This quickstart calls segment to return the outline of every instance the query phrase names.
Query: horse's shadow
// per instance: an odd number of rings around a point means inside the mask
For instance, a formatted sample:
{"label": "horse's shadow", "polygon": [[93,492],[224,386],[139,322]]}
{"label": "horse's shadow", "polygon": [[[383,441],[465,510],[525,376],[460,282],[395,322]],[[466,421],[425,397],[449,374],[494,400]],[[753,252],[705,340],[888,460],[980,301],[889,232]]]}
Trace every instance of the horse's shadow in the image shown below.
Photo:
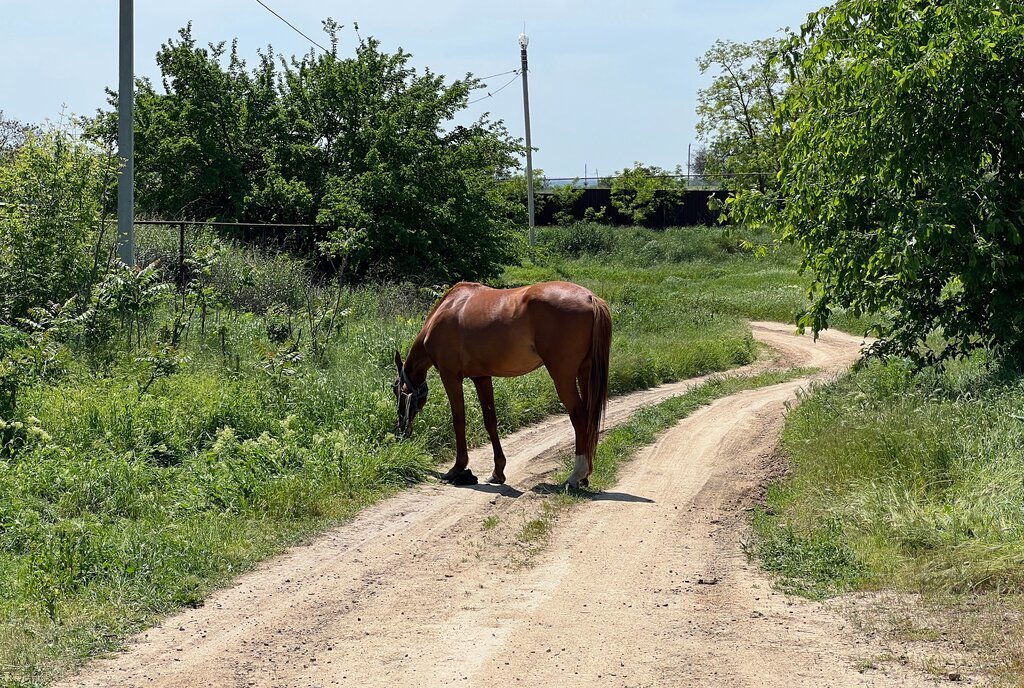
{"label": "horse's shadow", "polygon": [[486,482],[471,483],[455,482],[444,479],[444,474],[437,471],[429,471],[429,474],[445,484],[454,487],[468,489],[480,492],[489,493],[511,498],[517,498],[523,495],[523,492],[506,484],[494,484]]}
{"label": "horse's shadow", "polygon": [[537,494],[555,494],[564,492],[578,498],[589,501],[612,501],[632,503],[645,503],[649,504],[656,503],[652,499],[627,493],[610,491],[601,491],[597,492],[584,489],[574,489],[563,484],[541,483],[530,489]]}
{"label": "horse's shadow", "polygon": [[[643,503],[647,504],[656,503],[652,499],[627,493],[610,491],[603,491],[597,492],[584,489],[569,488],[564,484],[540,483],[530,488],[531,492],[541,495],[548,495],[566,493],[587,501],[613,501],[631,503]],[[524,492],[509,485],[505,484],[498,485],[484,482],[472,483],[464,483],[445,481],[443,474],[437,471],[428,471],[432,476],[450,486],[481,492],[498,495],[514,499],[522,496]]]}

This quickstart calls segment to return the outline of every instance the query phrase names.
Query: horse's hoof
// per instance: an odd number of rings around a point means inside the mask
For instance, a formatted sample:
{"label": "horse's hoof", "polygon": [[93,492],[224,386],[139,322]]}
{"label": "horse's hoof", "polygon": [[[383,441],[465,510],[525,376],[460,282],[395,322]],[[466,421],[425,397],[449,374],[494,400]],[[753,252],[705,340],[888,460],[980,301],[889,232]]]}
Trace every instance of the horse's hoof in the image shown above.
{"label": "horse's hoof", "polygon": [[579,486],[582,487],[588,487],[589,485],[589,480],[588,478],[584,478],[580,481]]}
{"label": "horse's hoof", "polygon": [[441,478],[443,480],[457,486],[470,485],[475,485],[479,482],[477,478],[470,469],[467,468],[461,471],[455,472],[450,471]]}
{"label": "horse's hoof", "polygon": [[497,485],[501,485],[505,483],[506,479],[504,475],[496,475],[492,474],[488,479],[488,483]]}

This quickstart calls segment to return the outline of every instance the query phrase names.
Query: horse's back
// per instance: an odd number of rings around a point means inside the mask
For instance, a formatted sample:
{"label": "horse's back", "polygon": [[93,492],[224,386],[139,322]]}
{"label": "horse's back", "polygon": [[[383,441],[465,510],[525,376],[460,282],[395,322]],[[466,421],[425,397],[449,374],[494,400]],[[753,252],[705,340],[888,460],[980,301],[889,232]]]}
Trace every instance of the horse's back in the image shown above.
{"label": "horse's back", "polygon": [[566,282],[546,282],[513,289],[496,289],[473,283],[461,283],[452,288],[433,312],[428,322],[429,332],[425,342],[436,365],[457,368],[467,377],[486,375],[513,376],[530,372],[545,363],[579,358],[589,352],[596,296],[581,286]]}
{"label": "horse's back", "polygon": [[510,289],[496,289],[477,283],[459,283],[450,290],[433,315],[440,320],[454,320],[463,329],[469,331],[481,328],[500,327],[523,328],[526,324],[535,325],[545,316],[574,318],[580,316],[592,318],[594,303],[598,298],[588,289],[572,283],[554,281]]}
{"label": "horse's back", "polygon": [[543,282],[523,288],[524,298],[532,305],[534,310],[540,308],[564,316],[583,315],[592,316],[596,296],[589,290],[579,285],[568,282]]}

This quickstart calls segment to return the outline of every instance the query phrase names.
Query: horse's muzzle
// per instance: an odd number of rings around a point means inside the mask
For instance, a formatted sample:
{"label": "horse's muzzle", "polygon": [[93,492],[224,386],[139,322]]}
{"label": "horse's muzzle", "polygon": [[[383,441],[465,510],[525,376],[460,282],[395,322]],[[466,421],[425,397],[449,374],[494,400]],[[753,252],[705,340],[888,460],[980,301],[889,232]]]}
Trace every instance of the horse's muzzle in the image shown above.
{"label": "horse's muzzle", "polygon": [[408,416],[404,417],[400,415],[396,423],[396,434],[403,439],[407,439],[411,437],[412,433],[412,418]]}

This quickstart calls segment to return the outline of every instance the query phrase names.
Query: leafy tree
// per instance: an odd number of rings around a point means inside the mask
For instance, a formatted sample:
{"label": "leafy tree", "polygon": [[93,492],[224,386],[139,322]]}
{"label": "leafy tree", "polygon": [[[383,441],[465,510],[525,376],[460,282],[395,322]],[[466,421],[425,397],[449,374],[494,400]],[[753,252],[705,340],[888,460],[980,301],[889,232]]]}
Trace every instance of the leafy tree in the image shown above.
{"label": "leafy tree", "polygon": [[729,188],[737,190],[756,189],[763,192],[776,176],[779,154],[784,141],[783,131],[776,126],[776,117],[785,86],[785,69],[775,58],[783,40],[774,38],[745,43],[718,40],[698,61],[701,74],[713,73],[712,85],[698,91],[697,113],[699,117],[697,131],[701,139],[707,142],[703,163],[705,173],[712,176],[723,176]]}
{"label": "leafy tree", "polygon": [[[494,276],[509,262],[516,260],[522,247],[521,224],[514,221],[515,207],[494,181],[516,166],[520,148],[501,123],[482,118],[468,125],[449,126],[456,113],[464,107],[476,80],[469,78],[446,85],[443,77],[428,71],[421,75],[409,66],[409,53],[384,53],[373,38],[361,41],[353,58],[339,59],[332,55],[313,56],[292,66],[286,80],[308,84],[304,92],[292,87],[285,101],[289,115],[309,122],[303,111],[306,101],[292,105],[291,97],[323,93],[321,106],[310,108],[330,123],[341,124],[318,148],[329,173],[317,220],[334,225],[328,247],[345,246],[352,266],[362,274],[442,282]],[[308,149],[315,143],[307,139],[300,143]],[[356,233],[362,236],[356,243],[350,240]]]}
{"label": "leafy tree", "polygon": [[569,183],[551,187],[547,195],[547,202],[551,203],[556,209],[553,216],[554,221],[558,224],[568,224],[574,220],[571,210],[583,195],[584,189],[578,186],[580,178],[576,177]]}
{"label": "leafy tree", "polygon": [[[179,39],[166,42],[155,57],[162,73],[162,94],[147,78],[136,81],[135,142],[136,207],[139,213],[168,218],[295,221],[309,220],[312,212],[308,191],[282,180],[275,158],[283,126],[278,90],[278,75],[272,54],[260,54],[259,65],[250,72],[232,44],[229,50],[224,42],[198,47],[189,25],[179,31]],[[108,92],[112,110],[101,114],[91,125],[92,132],[112,145],[117,135],[117,93]]]}
{"label": "leafy tree", "polygon": [[94,242],[104,194],[111,187],[117,165],[108,154],[84,142],[70,129],[55,127],[39,133],[29,132],[0,164],[0,196],[5,204],[0,207],[0,322],[11,324],[35,307],[63,301],[88,290],[94,264],[90,249]]}
{"label": "leafy tree", "polygon": [[[1020,301],[1024,288],[1024,135],[1024,17],[1016,0],[842,0],[813,14],[788,47],[787,59],[795,81],[782,105],[782,118],[793,123],[791,138],[782,155],[779,179],[782,204],[766,207],[761,215],[804,249],[804,267],[813,275],[813,304],[801,321],[816,331],[826,326],[833,307],[843,307],[855,313],[885,313],[892,323],[881,328],[877,352],[909,355],[924,362],[987,344],[1019,354],[1024,346],[1024,312]],[[930,334],[940,332],[948,346],[937,352],[922,346]]]}
{"label": "leafy tree", "polygon": [[5,117],[4,113],[0,109],[0,163],[4,162],[10,158],[17,149],[24,145],[30,135],[40,133],[37,128],[14,119]]}
{"label": "leafy tree", "polygon": [[699,177],[704,177],[708,171],[709,155],[708,146],[701,144],[693,151],[689,174]]}
{"label": "leafy tree", "polygon": [[635,162],[633,168],[625,168],[611,179],[611,202],[616,209],[636,224],[641,224],[663,211],[681,204],[685,195],[686,182],[678,165],[673,173],[659,167]]}
{"label": "leafy tree", "polygon": [[[252,70],[224,43],[198,47],[187,26],[156,55],[162,74],[162,93],[146,81],[139,82],[136,110],[136,167],[140,212],[161,216],[250,221],[320,222],[332,228],[323,248],[328,255],[339,256],[351,275],[439,282],[490,277],[519,255],[521,226],[509,201],[492,182],[516,167],[521,147],[501,123],[482,118],[461,126],[452,122],[480,81],[471,76],[450,82],[428,70],[418,74],[405,51],[385,52],[375,38],[360,39],[351,58],[339,55],[339,25],[328,19],[324,24],[331,48],[286,60],[267,49]],[[96,134],[112,139],[117,129],[113,113],[105,113],[93,123]]]}
{"label": "leafy tree", "polygon": [[[579,178],[573,179],[570,183],[555,185],[546,177],[542,169],[534,168],[535,212],[540,215],[550,207],[554,209],[553,219],[556,224],[566,224],[573,221],[570,211],[583,194],[583,189],[579,187]],[[527,178],[525,174],[517,174],[501,181],[501,190],[510,202],[517,219],[522,216],[522,221],[526,221],[528,194]]]}

